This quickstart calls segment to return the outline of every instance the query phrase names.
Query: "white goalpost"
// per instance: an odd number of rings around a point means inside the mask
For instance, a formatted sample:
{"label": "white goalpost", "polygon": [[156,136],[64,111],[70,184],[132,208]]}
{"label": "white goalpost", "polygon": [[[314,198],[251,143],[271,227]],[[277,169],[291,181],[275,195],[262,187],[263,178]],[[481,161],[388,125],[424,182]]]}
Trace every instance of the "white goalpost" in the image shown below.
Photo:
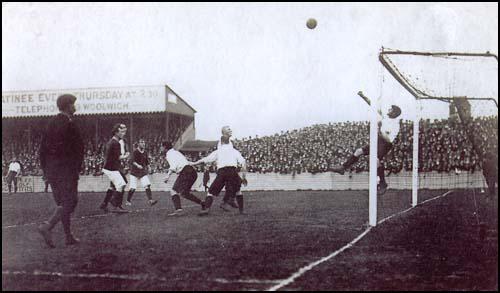
{"label": "white goalpost", "polygon": [[371,105],[370,118],[370,143],[369,166],[369,225],[373,227],[377,224],[377,172],[378,162],[377,154],[378,148],[378,117],[377,113],[378,109],[378,100],[376,97]]}
{"label": "white goalpost", "polygon": [[418,203],[418,193],[419,181],[418,170],[419,164],[418,160],[419,156],[419,123],[422,109],[421,108],[421,104],[417,98],[416,103],[415,115],[413,122],[413,143],[412,148],[413,146],[412,159],[412,207],[415,207]]}
{"label": "white goalpost", "polygon": [[[480,117],[486,115],[498,116],[498,59],[496,55],[489,53],[423,52],[394,50],[382,48],[379,54],[379,60],[387,72],[392,76],[396,89],[393,94],[398,91],[405,93],[414,98],[414,103],[410,106],[406,105],[406,110],[410,107],[413,112],[412,138],[411,181],[411,206],[416,207],[419,202],[419,190],[422,186],[420,175],[419,157],[424,157],[419,152],[420,139],[421,133],[421,122],[426,118],[426,114],[435,110],[431,104],[436,101],[453,104],[458,100],[466,100],[473,104],[480,105],[476,107],[472,106],[469,112],[469,117]],[[377,222],[377,153],[378,125],[377,111],[380,106],[380,101],[375,98],[371,100],[369,174],[369,226],[376,226]],[[460,116],[461,125],[466,131],[474,152],[478,153],[480,150],[474,145],[472,129],[465,124],[464,117]],[[365,102],[367,98],[362,96]],[[384,98],[382,93],[380,98]],[[370,100],[366,101],[370,104]]]}

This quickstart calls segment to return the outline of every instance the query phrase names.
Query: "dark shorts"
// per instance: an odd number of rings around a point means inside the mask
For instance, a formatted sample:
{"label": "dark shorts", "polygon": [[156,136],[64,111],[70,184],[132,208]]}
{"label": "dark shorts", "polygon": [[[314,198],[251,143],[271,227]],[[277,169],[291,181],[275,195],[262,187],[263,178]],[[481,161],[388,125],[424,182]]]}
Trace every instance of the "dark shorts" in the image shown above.
{"label": "dark shorts", "polygon": [[182,194],[186,194],[190,192],[192,187],[195,182],[197,178],[197,173],[195,169],[191,166],[187,164],[182,170],[176,180],[172,188],[175,192]]}
{"label": "dark shorts", "polygon": [[17,181],[17,172],[11,171],[9,171],[6,178],[8,184],[11,184],[13,180],[16,185]]}
{"label": "dark shorts", "polygon": [[226,192],[233,196],[236,192],[240,190],[241,184],[241,179],[238,174],[236,167],[225,167],[217,170],[217,175],[215,179],[212,183],[209,189],[209,193],[215,196],[218,196],[225,185],[226,188]]}
{"label": "dark shorts", "polygon": [[[489,166],[483,163],[483,174],[487,182],[494,182],[498,182],[498,169],[495,167]],[[487,184],[490,185],[489,183]]]}
{"label": "dark shorts", "polygon": [[78,200],[78,191],[77,193],[78,179],[68,180],[56,180],[50,181],[51,187],[52,187],[53,195],[55,201],[58,206],[62,206],[68,213],[72,213],[76,207]]}
{"label": "dark shorts", "polygon": [[[377,157],[380,161],[381,159],[382,161],[385,156],[391,149],[393,145],[393,144],[389,142],[384,139],[379,135],[378,137],[377,156]],[[368,155],[369,153],[370,147],[369,143],[362,148],[362,150],[364,155]]]}
{"label": "dark shorts", "polygon": [[236,188],[236,192],[239,192],[241,190],[242,180],[240,176],[238,176],[238,183]]}

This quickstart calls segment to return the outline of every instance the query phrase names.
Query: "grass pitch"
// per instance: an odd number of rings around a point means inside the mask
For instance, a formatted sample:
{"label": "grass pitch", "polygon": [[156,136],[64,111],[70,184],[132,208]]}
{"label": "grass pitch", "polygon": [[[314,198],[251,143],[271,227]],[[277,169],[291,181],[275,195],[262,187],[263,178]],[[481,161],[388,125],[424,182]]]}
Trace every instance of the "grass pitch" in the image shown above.
{"label": "grass pitch", "polygon": [[[237,211],[225,212],[219,208],[221,198],[216,199],[209,216],[197,217],[199,207],[183,199],[186,216],[168,217],[174,208],[167,193],[161,192],[152,193],[161,202],[149,208],[144,193],[138,192],[134,195],[132,212],[127,214],[104,214],[97,209],[105,193],[82,193],[72,223],[74,234],[82,240],[79,246],[65,248],[61,224],[57,225],[53,233],[57,249],[46,249],[35,227],[50,216],[54,206],[51,193],[4,195],[2,199],[2,290],[263,290],[271,288],[305,266],[340,249],[365,231],[368,217],[368,191],[273,191],[273,192],[245,192],[245,215],[239,215]],[[295,290],[498,290],[498,199],[486,200],[485,195],[468,191],[455,193],[418,206],[375,227],[357,243],[337,256],[313,268],[282,289]],[[378,199],[380,220],[411,207],[411,192],[389,191]],[[421,191],[419,202],[444,194],[444,191]]]}

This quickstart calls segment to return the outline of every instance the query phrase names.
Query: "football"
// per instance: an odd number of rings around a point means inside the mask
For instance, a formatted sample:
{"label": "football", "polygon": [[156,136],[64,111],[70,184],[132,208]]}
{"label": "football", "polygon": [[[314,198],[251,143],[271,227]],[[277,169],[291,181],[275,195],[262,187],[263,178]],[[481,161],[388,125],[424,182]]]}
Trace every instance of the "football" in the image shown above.
{"label": "football", "polygon": [[309,29],[314,29],[317,25],[317,21],[313,18],[309,18],[311,19],[308,19],[306,24]]}

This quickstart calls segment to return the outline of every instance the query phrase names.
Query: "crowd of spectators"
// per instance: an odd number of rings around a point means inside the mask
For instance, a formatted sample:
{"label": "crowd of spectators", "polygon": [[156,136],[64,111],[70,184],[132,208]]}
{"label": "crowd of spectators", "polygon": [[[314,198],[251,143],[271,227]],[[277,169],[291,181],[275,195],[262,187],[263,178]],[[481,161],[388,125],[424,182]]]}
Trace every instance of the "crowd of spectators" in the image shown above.
{"label": "crowd of spectators", "polygon": [[[8,137],[2,136],[2,175],[6,176],[11,159],[14,157],[22,164],[22,175],[42,176],[43,174],[40,166],[39,151],[42,135],[23,133],[22,134]],[[84,148],[85,152],[84,161],[80,175],[91,175],[98,176],[103,174],[102,169],[105,158],[105,146],[110,137],[108,136],[99,136],[97,139],[91,135],[84,135],[87,133],[83,132],[85,144]],[[146,140],[147,144],[147,149],[151,163],[150,168],[150,173],[159,173],[163,172],[169,167],[161,148],[161,142],[168,140],[175,141],[183,132],[179,129],[175,129],[168,135],[163,135],[155,133],[145,132],[140,137]],[[129,152],[133,152],[133,144],[128,141]]]}
{"label": "crowd of spectators", "polygon": [[[249,172],[291,174],[329,172],[333,166],[345,161],[355,149],[363,146],[369,142],[369,122],[344,122],[340,123],[319,124],[296,130],[284,131],[275,135],[260,137],[256,136],[234,140],[234,145],[246,159]],[[426,172],[430,171],[447,172],[454,170],[474,171],[480,169],[480,159],[472,147],[471,139],[461,123],[450,119],[443,120],[425,120],[420,122],[419,147],[419,171]],[[23,166],[23,175],[42,175],[38,158],[38,152],[41,139],[40,135],[27,139],[24,132],[13,138],[3,138],[2,157],[2,169],[5,176],[10,160],[15,154]],[[410,171],[412,167],[413,131],[412,121],[401,121],[401,130],[384,162],[386,169],[391,173],[397,173],[403,170]],[[174,130],[169,137],[154,133],[136,126],[141,135],[146,141],[147,149],[150,159],[150,173],[164,173],[169,168],[160,144],[165,139],[175,140],[183,132]],[[475,118],[473,124],[475,145],[482,152],[486,150],[498,150],[498,116]],[[86,151],[82,175],[101,175],[104,161],[104,147],[108,136],[95,139],[87,138],[85,147]],[[359,162],[351,167],[351,172],[362,172],[368,170],[368,156],[363,156]],[[189,160],[195,161],[209,152],[185,154]],[[199,171],[203,171],[205,167],[199,166]],[[215,166],[208,166],[213,171]]]}

